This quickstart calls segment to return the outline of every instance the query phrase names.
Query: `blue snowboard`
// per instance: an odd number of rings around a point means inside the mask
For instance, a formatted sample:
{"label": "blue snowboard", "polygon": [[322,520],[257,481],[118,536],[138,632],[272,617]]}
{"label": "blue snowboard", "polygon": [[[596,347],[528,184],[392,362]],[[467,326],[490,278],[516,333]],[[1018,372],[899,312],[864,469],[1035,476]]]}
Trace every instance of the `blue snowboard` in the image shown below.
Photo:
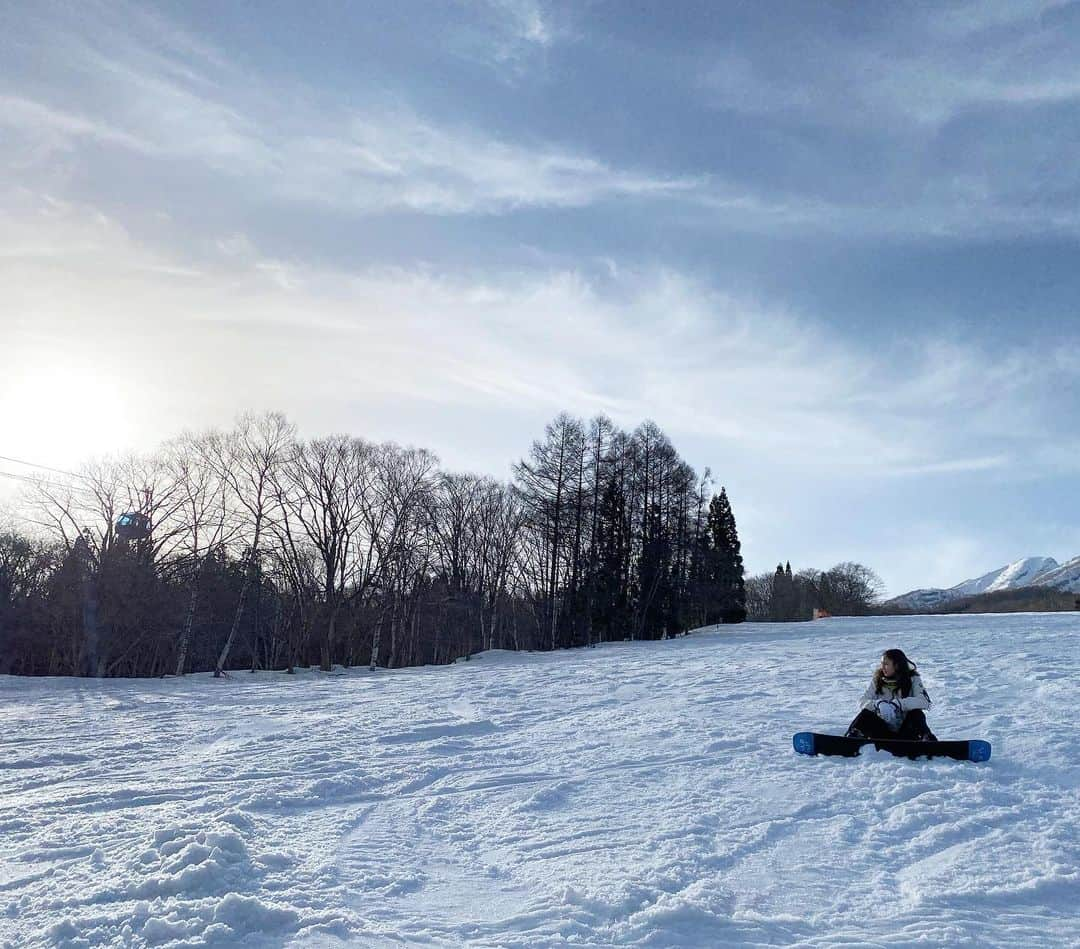
{"label": "blue snowboard", "polygon": [[805,755],[824,755],[856,757],[864,746],[872,745],[879,750],[885,750],[894,755],[913,759],[923,757],[941,757],[978,762],[987,761],[991,756],[991,746],[988,742],[980,740],[946,741],[916,741],[897,739],[861,739],[807,732],[801,732],[793,735],[793,745],[796,752]]}

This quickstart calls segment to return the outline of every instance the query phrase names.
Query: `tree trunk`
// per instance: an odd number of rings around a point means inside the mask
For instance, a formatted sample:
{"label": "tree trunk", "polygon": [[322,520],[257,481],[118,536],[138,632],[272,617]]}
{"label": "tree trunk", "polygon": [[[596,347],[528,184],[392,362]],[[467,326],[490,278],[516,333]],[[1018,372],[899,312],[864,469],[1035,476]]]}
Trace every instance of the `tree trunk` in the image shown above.
{"label": "tree trunk", "polygon": [[188,646],[195,616],[198,594],[198,577],[193,583],[179,645],[176,673],[177,676],[183,676],[187,657]]}
{"label": "tree trunk", "polygon": [[[228,635],[217,661],[214,672],[214,678],[221,677],[233,643],[241,622],[250,588],[253,583],[251,566],[249,565],[240,593],[238,603]],[[254,647],[253,649],[253,670],[254,672]]]}
{"label": "tree trunk", "polygon": [[99,654],[98,602],[95,581],[90,574],[90,566],[86,564],[82,582],[84,647],[83,675],[89,677],[93,676],[102,677],[104,661]]}
{"label": "tree trunk", "polygon": [[323,672],[330,672],[332,669],[332,655],[333,643],[335,638],[339,607],[335,606],[331,611],[329,616],[325,635],[321,645],[321,660],[320,667]]}
{"label": "tree trunk", "polygon": [[369,671],[374,672],[378,667],[378,660],[381,643],[382,631],[386,617],[385,607],[380,613],[379,621],[376,623],[375,630],[373,634],[373,640],[369,665]]}

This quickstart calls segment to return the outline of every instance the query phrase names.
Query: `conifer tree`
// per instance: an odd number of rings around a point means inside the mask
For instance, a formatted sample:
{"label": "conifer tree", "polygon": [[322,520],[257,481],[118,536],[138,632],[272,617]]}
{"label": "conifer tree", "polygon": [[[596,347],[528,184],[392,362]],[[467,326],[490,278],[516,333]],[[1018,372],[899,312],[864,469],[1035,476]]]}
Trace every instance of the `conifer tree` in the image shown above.
{"label": "conifer tree", "polygon": [[589,581],[593,594],[591,623],[601,641],[614,638],[624,630],[629,620],[627,612],[628,598],[623,580],[629,569],[630,552],[626,537],[627,502],[619,481],[613,478],[608,483],[598,504],[596,535],[596,556]]}
{"label": "conifer tree", "polygon": [[695,626],[713,625],[717,622],[714,591],[711,579],[712,565],[714,560],[708,529],[704,525],[694,530],[691,543],[688,588],[690,607],[691,624]]}
{"label": "conifer tree", "polygon": [[780,621],[789,622],[797,619],[799,595],[790,562],[786,561],[782,576],[779,615]]}
{"label": "conifer tree", "polygon": [[785,617],[787,597],[786,592],[787,584],[786,575],[782,564],[778,564],[773,579],[773,586],[770,607],[770,620],[775,621],[783,621]]}
{"label": "conifer tree", "polygon": [[639,616],[639,637],[644,638],[659,638],[668,630],[671,611],[671,546],[664,532],[660,506],[654,503],[649,506],[645,523],[646,534],[638,567],[637,583]]}
{"label": "conifer tree", "polygon": [[737,623],[746,619],[746,601],[743,560],[735,520],[725,488],[721,487],[721,493],[714,497],[709,505],[708,530],[711,543],[713,570],[711,578],[716,588],[715,593],[720,622]]}

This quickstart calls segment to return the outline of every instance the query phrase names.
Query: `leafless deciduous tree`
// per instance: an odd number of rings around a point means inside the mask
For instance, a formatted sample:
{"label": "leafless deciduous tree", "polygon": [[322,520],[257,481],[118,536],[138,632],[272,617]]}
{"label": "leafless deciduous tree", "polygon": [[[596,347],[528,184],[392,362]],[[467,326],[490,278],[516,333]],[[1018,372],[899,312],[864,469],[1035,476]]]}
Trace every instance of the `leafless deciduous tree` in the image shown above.
{"label": "leafless deciduous tree", "polygon": [[259,416],[249,414],[241,417],[233,430],[226,433],[213,433],[204,445],[206,461],[224,487],[227,505],[234,512],[238,523],[237,538],[242,542],[243,580],[232,622],[215,666],[215,678],[222,675],[241,623],[262,553],[262,542],[268,519],[273,517],[277,510],[275,488],[283,465],[295,441],[294,427],[278,412]]}
{"label": "leafless deciduous tree", "polygon": [[177,655],[176,675],[183,675],[206,562],[216,552],[221,553],[231,539],[239,533],[240,527],[228,507],[227,483],[212,462],[214,435],[208,433],[200,436],[186,435],[166,447],[166,462],[173,475],[173,482],[177,487],[177,505],[165,523],[170,524],[173,543],[172,560],[176,567],[189,573],[189,593],[187,609],[180,634]]}

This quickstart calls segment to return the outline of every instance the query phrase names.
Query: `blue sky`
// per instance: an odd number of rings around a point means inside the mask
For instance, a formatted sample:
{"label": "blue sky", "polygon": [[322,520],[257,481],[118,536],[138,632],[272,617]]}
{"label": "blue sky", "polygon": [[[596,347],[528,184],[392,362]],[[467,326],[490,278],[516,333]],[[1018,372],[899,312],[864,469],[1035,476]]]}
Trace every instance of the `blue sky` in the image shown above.
{"label": "blue sky", "polygon": [[64,467],[95,454],[149,447],[185,427],[228,424],[240,409],[283,409],[308,435],[340,430],[429,447],[450,467],[504,475],[556,412],[607,413],[627,427],[652,417],[699,470],[708,465],[732,497],[751,571],[858,560],[878,569],[891,593],[922,585],[949,585],[1026,555],[1079,555],[1080,395],[1080,3],[647,3],[484,0],[438,3],[56,3],[34,0],[0,10],[0,453]]}

